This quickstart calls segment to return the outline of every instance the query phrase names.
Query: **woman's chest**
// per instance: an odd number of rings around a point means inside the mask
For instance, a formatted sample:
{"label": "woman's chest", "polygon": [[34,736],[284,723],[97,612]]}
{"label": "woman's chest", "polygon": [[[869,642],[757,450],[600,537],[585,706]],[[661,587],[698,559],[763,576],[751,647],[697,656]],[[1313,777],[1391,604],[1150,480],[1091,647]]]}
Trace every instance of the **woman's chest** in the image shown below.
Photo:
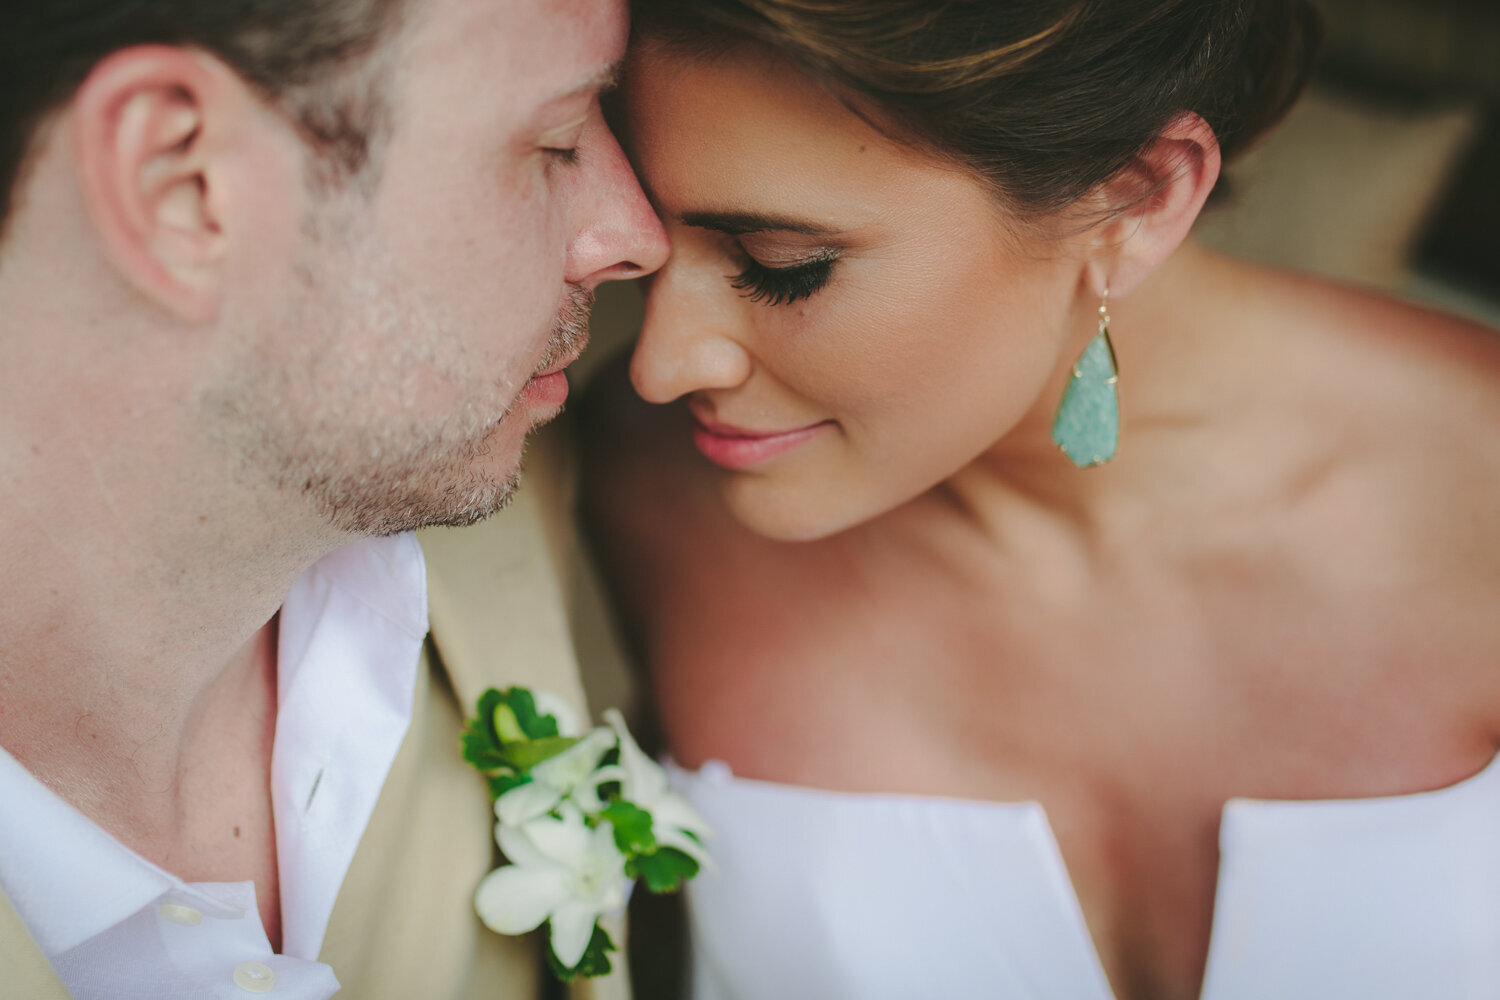
{"label": "woman's chest", "polygon": [[988,591],[912,582],[841,592],[789,584],[771,600],[735,600],[724,629],[719,611],[701,607],[660,629],[651,657],[658,705],[674,755],[688,765],[717,756],[754,776],[856,790],[914,790],[990,799],[1021,798],[1080,776],[1106,785],[1167,763],[1174,782],[1209,800],[1217,793],[1297,798],[1369,796],[1442,785],[1475,770],[1500,737],[1500,622],[1453,606],[1439,595],[1389,594],[1377,600],[1258,587],[1190,587],[1174,581],[1056,598],[1015,586]]}
{"label": "woman's chest", "polygon": [[[1500,811],[1500,765],[1492,768],[1442,791],[1379,800],[1295,802],[1229,802],[1224,811],[1216,893],[1201,955],[1173,961],[1161,935],[1174,929],[1138,915],[1112,927],[1095,920],[1081,873],[1059,848],[1048,811],[1036,803],[987,803],[919,796],[855,795],[740,779],[713,767],[679,776],[679,785],[715,828],[720,876],[690,888],[700,997],[809,995],[881,998],[981,995],[1082,1000],[1200,996],[1208,1000],[1356,996],[1386,1000],[1416,996],[1487,997],[1500,977],[1500,868],[1496,848]],[[703,981],[734,985],[720,994]]]}
{"label": "woman's chest", "polygon": [[966,601],[866,603],[856,616],[835,605],[803,611],[817,625],[797,640],[797,629],[767,630],[768,641],[698,660],[694,677],[666,662],[658,680],[674,754],[687,765],[720,758],[744,777],[842,791],[948,797],[964,801],[1040,803],[1050,821],[1057,858],[1086,937],[1117,998],[1195,997],[1209,967],[1221,873],[1221,810],[1234,797],[1296,801],[1362,799],[1442,789],[1478,772],[1495,754],[1494,728],[1485,723],[1484,693],[1464,684],[1469,672],[1401,654],[1420,638],[1388,630],[1372,642],[1362,615],[1340,617],[1337,607],[1240,606],[1216,617],[1209,602],[1123,599],[1091,615],[1064,615],[1042,603],[1002,606],[985,615]]}

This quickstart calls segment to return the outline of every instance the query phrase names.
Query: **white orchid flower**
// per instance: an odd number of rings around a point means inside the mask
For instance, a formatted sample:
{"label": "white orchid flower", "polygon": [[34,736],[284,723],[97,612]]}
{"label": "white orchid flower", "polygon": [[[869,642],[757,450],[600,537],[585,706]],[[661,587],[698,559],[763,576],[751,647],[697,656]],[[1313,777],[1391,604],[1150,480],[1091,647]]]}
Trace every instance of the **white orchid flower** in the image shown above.
{"label": "white orchid flower", "polygon": [[[713,867],[702,843],[711,830],[683,798],[670,789],[665,772],[639,748],[617,711],[605,712],[607,724],[581,734],[578,716],[567,702],[545,693],[530,693],[537,713],[556,717],[558,739],[528,735],[541,730],[519,724],[512,699],[526,689],[485,692],[479,707],[492,706],[493,720],[470,720],[461,743],[464,754],[491,782],[491,787],[521,781],[495,800],[495,838],[510,863],[490,872],[475,890],[475,908],[485,925],[500,934],[525,934],[548,922],[551,948],[565,982],[575,974],[602,975],[611,967],[606,954],[613,946],[598,925],[601,916],[624,908],[634,877],[642,878],[653,892],[672,891],[699,869]],[[510,770],[491,765],[496,759],[514,764]],[[659,852],[670,847],[682,856]],[[598,794],[609,787],[608,801]]]}
{"label": "white orchid flower", "polygon": [[559,806],[560,817],[542,816],[516,827],[499,824],[496,830],[497,841],[511,863],[487,874],[475,892],[475,908],[488,928],[503,934],[525,934],[550,919],[551,948],[560,965],[572,969],[583,957],[600,916],[625,906],[624,857],[617,848],[610,823],[601,822],[591,830],[579,809],[566,801]]}
{"label": "white orchid flower", "polygon": [[532,767],[528,773],[532,780],[503,793],[495,803],[495,811],[501,826],[517,827],[549,813],[582,788],[589,800],[593,798],[594,775],[602,757],[616,746],[617,736],[611,728],[597,727],[571,747]]}
{"label": "white orchid flower", "polygon": [[[712,862],[701,842],[712,835],[711,829],[685,799],[670,789],[666,772],[641,749],[630,733],[620,712],[614,709],[604,711],[604,718],[618,739],[620,753],[618,766],[602,768],[589,781],[594,788],[606,782],[617,781],[622,785],[621,797],[651,815],[653,835],[660,846],[674,848],[693,858],[701,867],[712,870]],[[584,801],[589,791],[580,790],[579,797]]]}

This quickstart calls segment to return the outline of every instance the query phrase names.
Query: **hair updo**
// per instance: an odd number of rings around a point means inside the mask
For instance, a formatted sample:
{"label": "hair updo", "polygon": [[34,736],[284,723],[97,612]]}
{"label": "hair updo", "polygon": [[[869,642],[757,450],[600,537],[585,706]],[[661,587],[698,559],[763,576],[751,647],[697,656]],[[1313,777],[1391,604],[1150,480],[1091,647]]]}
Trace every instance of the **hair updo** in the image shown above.
{"label": "hair updo", "polygon": [[1226,161],[1244,149],[1288,111],[1309,76],[1321,37],[1320,22],[1307,0],[634,0],[635,33],[681,54],[709,57],[755,43],[794,62],[874,125],[904,141],[956,162],[989,183],[1005,207],[1023,219],[1037,220],[1061,213],[1124,172],[1156,135],[1184,110],[1197,113],[1212,127]]}

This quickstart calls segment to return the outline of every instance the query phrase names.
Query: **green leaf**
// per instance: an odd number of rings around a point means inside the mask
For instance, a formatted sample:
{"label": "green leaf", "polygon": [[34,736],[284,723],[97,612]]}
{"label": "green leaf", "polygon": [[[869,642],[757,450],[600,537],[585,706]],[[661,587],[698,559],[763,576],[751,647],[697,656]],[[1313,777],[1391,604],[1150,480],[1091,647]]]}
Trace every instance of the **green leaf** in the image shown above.
{"label": "green leaf", "polygon": [[[578,964],[570,969],[561,965],[552,951],[550,944],[545,949],[548,963],[554,975],[563,983],[568,983],[579,977],[596,977],[608,974],[612,967],[607,952],[617,950],[606,931],[596,923],[593,935]],[[550,924],[543,924],[542,931],[550,942]]]}
{"label": "green leaf", "polygon": [[490,716],[493,729],[502,745],[525,741],[525,734],[515,714],[508,701],[500,703],[496,706]]}
{"label": "green leaf", "polygon": [[529,776],[517,774],[512,771],[492,776],[488,779],[490,793],[492,800],[496,800],[509,791],[516,787],[528,783],[532,780]]}
{"label": "green leaf", "polygon": [[506,691],[506,700],[524,739],[535,740],[559,737],[558,726],[555,716],[539,714],[532,694],[529,689],[522,687],[512,687]]}
{"label": "green leaf", "polygon": [[509,765],[503,756],[500,742],[491,725],[494,710],[502,701],[502,693],[492,688],[485,691],[479,699],[477,716],[468,720],[461,735],[461,749],[463,758],[481,771],[488,771]]}
{"label": "green leaf", "polygon": [[467,720],[461,735],[461,751],[463,758],[482,773],[491,777],[491,795],[501,794],[519,782],[508,784],[500,779],[514,776],[509,772],[523,772],[577,743],[577,738],[558,736],[556,716],[538,714],[532,694],[527,688],[513,687],[502,692],[493,688],[487,689],[479,698],[476,716]]}
{"label": "green leaf", "polygon": [[673,848],[661,848],[653,853],[641,855],[627,860],[626,871],[628,876],[641,878],[652,893],[666,893],[675,892],[683,882],[694,877],[700,871],[698,862],[683,852]]}
{"label": "green leaf", "polygon": [[617,800],[610,803],[600,814],[600,819],[611,822],[615,842],[619,850],[628,857],[656,852],[657,842],[652,829],[652,818],[650,813],[625,800]]}
{"label": "green leaf", "polygon": [[508,744],[503,751],[508,764],[520,771],[525,771],[569,748],[578,742],[578,738],[553,736],[520,743]]}
{"label": "green leaf", "polygon": [[510,757],[503,751],[491,750],[475,750],[466,747],[464,753],[466,759],[478,770],[482,773],[488,774],[498,771],[507,771],[511,769]]}
{"label": "green leaf", "polygon": [[493,712],[494,708],[504,700],[504,694],[492,687],[485,690],[481,695],[477,704],[477,713],[480,718],[488,718]]}

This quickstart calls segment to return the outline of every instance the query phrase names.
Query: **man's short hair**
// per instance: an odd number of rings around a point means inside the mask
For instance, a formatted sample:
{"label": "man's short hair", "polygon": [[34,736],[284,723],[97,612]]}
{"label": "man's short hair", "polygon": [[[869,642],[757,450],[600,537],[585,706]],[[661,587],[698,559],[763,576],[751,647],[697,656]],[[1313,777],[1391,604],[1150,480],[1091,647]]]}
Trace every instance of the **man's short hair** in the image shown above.
{"label": "man's short hair", "polygon": [[141,43],[199,47],[224,61],[291,120],[318,154],[324,180],[347,179],[370,166],[386,112],[379,80],[362,71],[393,27],[406,0],[23,0],[0,11],[0,238],[15,206],[14,201],[39,126],[71,97],[96,63],[114,51]]}

